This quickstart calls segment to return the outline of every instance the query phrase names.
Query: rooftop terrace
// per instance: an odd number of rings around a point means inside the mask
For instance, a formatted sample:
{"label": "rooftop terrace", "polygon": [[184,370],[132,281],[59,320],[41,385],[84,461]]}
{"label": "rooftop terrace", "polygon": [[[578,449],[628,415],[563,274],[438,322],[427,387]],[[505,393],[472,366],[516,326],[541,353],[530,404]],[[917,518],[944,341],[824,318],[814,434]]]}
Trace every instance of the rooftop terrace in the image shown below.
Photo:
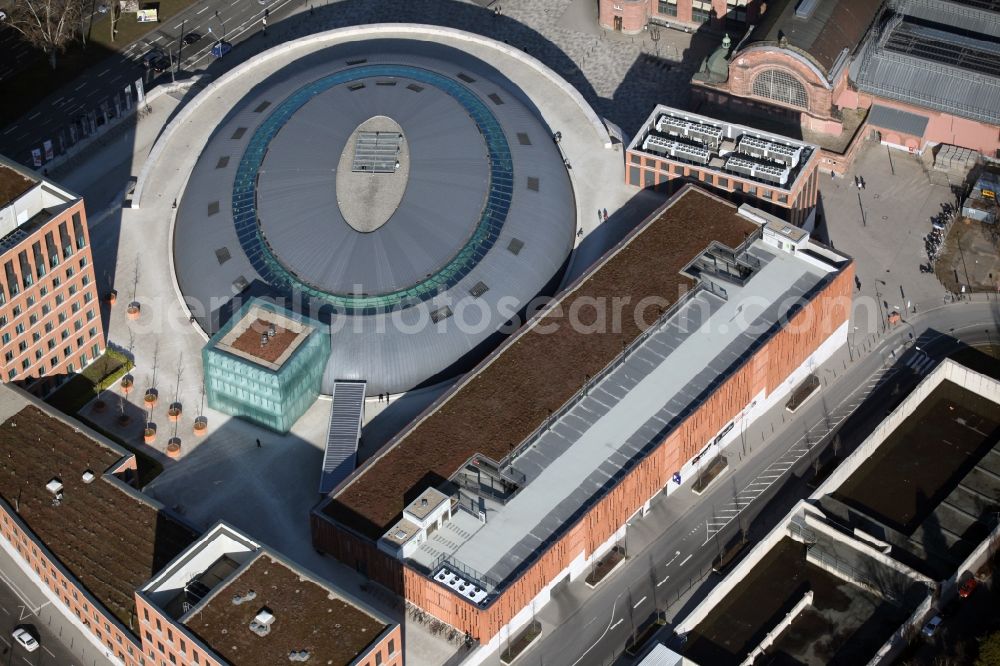
{"label": "rooftop terrace", "polygon": [[272,370],[278,370],[313,331],[313,327],[294,320],[255,303],[215,345],[216,349],[224,351]]}
{"label": "rooftop terrace", "polygon": [[[395,439],[322,509],[326,514],[376,541],[399,518],[405,505],[429,485],[442,484],[476,453],[500,462],[580,389],[588,377],[596,376],[645,330],[633,316],[622,316],[620,326],[597,333],[586,331],[596,323],[597,314],[591,306],[579,310],[579,326],[566,325],[565,314],[575,310],[574,303],[612,302],[613,298],[628,297],[633,305],[647,298],[658,298],[664,309],[678,302],[697,282],[679,271],[714,241],[735,249],[759,228],[736,214],[734,206],[692,187],[678,195],[660,215],[639,227],[560,298],[561,308],[550,310],[512,337]],[[652,308],[646,321],[655,319]]]}
{"label": "rooftop terrace", "polygon": [[18,171],[3,164],[0,164],[0,207],[5,206],[18,198],[36,184],[36,181],[27,177]]}
{"label": "rooftop terrace", "polygon": [[[122,459],[124,454],[105,446],[59,419],[49,416],[13,391],[3,388],[1,399],[4,414],[14,413],[0,424],[0,497],[11,507],[16,507],[19,517],[84,587],[128,628],[134,611],[134,591],[193,541],[196,535],[186,527],[169,518],[152,505],[131,494],[120,481],[102,474]],[[57,503],[46,486],[55,477],[62,482],[63,500]],[[89,470],[98,477],[87,484],[81,476]]]}
{"label": "rooftop terrace", "polygon": [[[338,666],[349,664],[383,633],[387,626],[370,615],[338,598],[324,587],[301,575],[265,553],[260,553],[231,579],[214,590],[203,606],[199,607],[184,621],[185,625],[230,663],[242,666],[271,666],[289,663],[289,653],[305,651],[309,653],[308,663]],[[266,635],[262,636],[250,630],[251,623],[263,608],[275,617]],[[245,595],[251,591],[256,593],[255,599],[236,605],[232,597]]]}

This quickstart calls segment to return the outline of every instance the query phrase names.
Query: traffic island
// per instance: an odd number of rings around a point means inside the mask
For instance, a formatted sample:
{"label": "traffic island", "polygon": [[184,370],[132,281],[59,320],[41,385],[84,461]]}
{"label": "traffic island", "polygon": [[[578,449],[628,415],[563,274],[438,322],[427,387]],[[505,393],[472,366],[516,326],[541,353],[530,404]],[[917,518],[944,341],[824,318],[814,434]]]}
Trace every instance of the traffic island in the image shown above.
{"label": "traffic island", "polygon": [[625,652],[629,657],[634,657],[641,652],[650,640],[666,623],[666,619],[663,611],[655,611],[649,618],[638,627],[638,631],[630,637],[626,644]]}
{"label": "traffic island", "polygon": [[625,549],[619,546],[615,546],[610,552],[598,560],[592,571],[585,580],[588,587],[594,588],[600,583],[624,562],[626,558]]}
{"label": "traffic island", "polygon": [[541,635],[542,631],[541,624],[537,621],[532,621],[528,626],[517,635],[513,641],[510,641],[507,647],[500,655],[500,661],[504,664],[513,664]]}
{"label": "traffic island", "polygon": [[692,492],[697,495],[701,495],[711,484],[717,478],[722,475],[728,466],[728,459],[724,456],[718,454],[709,464],[697,477],[692,487]]}
{"label": "traffic island", "polygon": [[795,413],[799,407],[820,388],[820,382],[818,376],[811,374],[793,390],[790,398],[786,404],[786,409],[791,413]]}

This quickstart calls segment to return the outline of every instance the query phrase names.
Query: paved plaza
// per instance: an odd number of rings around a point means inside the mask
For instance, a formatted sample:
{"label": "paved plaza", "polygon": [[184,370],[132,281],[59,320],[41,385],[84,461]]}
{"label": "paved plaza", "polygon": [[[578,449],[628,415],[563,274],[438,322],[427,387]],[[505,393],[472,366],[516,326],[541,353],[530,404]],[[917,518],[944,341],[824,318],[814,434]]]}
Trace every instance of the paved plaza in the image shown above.
{"label": "paved plaza", "polygon": [[[890,154],[885,146],[870,142],[860,150],[852,168],[844,177],[822,176],[820,187],[825,225],[819,227],[820,238],[827,238],[834,247],[854,258],[861,287],[855,299],[868,305],[876,303],[882,308],[883,325],[873,317],[865,317],[869,310],[856,304],[854,325],[858,327],[857,335],[860,339],[882,329],[887,312],[898,311],[904,316],[942,305],[944,300],[951,298],[933,273],[921,273],[920,265],[927,262],[923,239],[931,230],[931,219],[941,211],[941,204],[955,202],[948,186],[933,184],[920,158],[894,149]],[[865,178],[865,187],[862,191],[855,184],[855,175]]]}

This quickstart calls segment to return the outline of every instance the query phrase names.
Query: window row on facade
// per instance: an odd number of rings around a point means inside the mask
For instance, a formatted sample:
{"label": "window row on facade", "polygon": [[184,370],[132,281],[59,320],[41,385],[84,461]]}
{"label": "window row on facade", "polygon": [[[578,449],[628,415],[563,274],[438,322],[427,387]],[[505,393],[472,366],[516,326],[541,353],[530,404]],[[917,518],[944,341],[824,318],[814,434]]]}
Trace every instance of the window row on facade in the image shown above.
{"label": "window row on facade", "polygon": [[50,271],[59,267],[62,262],[70,259],[76,252],[85,248],[87,244],[86,235],[80,213],[74,213],[70,224],[64,221],[58,223],[56,229],[45,232],[43,237],[31,243],[30,247],[20,251],[14,256],[3,262],[3,268],[0,272],[0,305],[32,286]]}
{"label": "window row on facade", "polygon": [[[695,167],[686,165],[647,158],[643,162],[639,155],[631,154],[631,164],[642,164],[648,169],[653,169],[670,178],[686,178],[732,192],[741,192],[755,198],[774,202],[782,206],[790,206],[789,193],[774,190],[760,184],[742,180],[729,176],[702,170]],[[630,184],[642,187],[650,187],[657,184],[654,173],[646,171],[641,183],[634,173],[630,175]]]}

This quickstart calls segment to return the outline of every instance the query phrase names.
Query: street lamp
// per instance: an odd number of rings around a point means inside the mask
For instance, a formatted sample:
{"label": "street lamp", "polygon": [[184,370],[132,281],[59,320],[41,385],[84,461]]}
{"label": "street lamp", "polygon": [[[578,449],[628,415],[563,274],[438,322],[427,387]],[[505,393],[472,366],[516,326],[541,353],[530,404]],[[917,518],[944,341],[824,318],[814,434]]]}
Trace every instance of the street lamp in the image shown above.
{"label": "street lamp", "polygon": [[215,18],[219,21],[222,28],[222,40],[224,41],[226,37],[226,27],[224,22],[220,15],[220,11],[215,11]]}
{"label": "street lamp", "polygon": [[887,286],[886,281],[877,278],[874,280],[877,302],[877,306],[879,311],[880,321],[882,325],[882,332],[884,334],[888,325],[887,316],[884,312],[884,309],[881,292],[879,290],[878,285]]}
{"label": "street lamp", "polygon": [[853,356],[854,342],[855,336],[859,326],[854,326],[851,335],[851,339],[849,345],[849,353],[852,363],[854,359]]}

